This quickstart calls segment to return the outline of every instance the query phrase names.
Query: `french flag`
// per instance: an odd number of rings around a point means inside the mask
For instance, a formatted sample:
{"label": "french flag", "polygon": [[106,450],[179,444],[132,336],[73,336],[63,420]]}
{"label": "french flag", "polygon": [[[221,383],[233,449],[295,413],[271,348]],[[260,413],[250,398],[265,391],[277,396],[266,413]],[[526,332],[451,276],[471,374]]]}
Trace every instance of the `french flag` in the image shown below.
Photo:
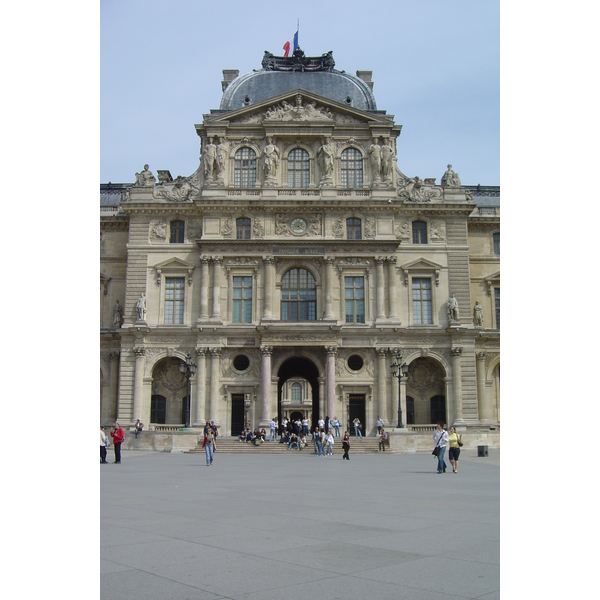
{"label": "french flag", "polygon": [[[290,53],[290,49],[291,45],[290,41],[288,39],[283,46],[284,52],[284,57],[288,57]],[[294,33],[293,40],[293,52],[295,52],[298,48],[298,30]]]}

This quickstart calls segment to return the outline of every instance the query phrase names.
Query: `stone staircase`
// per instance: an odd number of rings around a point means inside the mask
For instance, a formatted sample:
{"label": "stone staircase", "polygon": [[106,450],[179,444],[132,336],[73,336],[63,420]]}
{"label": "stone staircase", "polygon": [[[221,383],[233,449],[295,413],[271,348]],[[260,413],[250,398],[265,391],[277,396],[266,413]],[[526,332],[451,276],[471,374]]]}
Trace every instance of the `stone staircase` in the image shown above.
{"label": "stone staircase", "polygon": [[[291,454],[314,455],[314,450],[312,440],[310,440],[305,448],[299,452],[295,447],[288,451],[288,444],[283,444],[278,442],[264,442],[259,446],[255,446],[249,443],[239,441],[234,437],[223,437],[219,436],[216,441],[217,453],[222,454]],[[350,439],[350,456],[357,454],[370,454],[377,453],[379,441],[377,437],[369,437],[356,440],[353,436]],[[343,452],[341,438],[335,438],[333,453],[342,456]],[[186,451],[192,453],[204,453],[201,442],[199,442],[195,448]],[[386,441],[386,452],[390,452],[389,446],[389,442]]]}

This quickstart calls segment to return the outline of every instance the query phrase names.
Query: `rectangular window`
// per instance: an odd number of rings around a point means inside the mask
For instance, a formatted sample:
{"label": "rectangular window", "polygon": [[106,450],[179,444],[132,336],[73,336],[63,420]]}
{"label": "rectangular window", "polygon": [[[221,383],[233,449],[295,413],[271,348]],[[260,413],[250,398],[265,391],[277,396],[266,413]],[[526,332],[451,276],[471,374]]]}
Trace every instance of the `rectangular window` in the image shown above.
{"label": "rectangular window", "polygon": [[432,296],[431,279],[427,278],[412,278],[413,324],[432,324]]}
{"label": "rectangular window", "polygon": [[233,279],[233,322],[238,323],[252,323],[252,277],[248,276],[244,277],[236,275]]}
{"label": "rectangular window", "polygon": [[498,233],[494,233],[493,236],[493,252],[494,254],[499,256],[500,254],[500,234]]}
{"label": "rectangular window", "polygon": [[185,282],[185,278],[166,277],[165,282],[165,318],[164,322],[167,324],[184,324],[184,304]]}
{"label": "rectangular window", "polygon": [[345,277],[345,301],[346,323],[365,323],[364,293],[364,277]]}
{"label": "rectangular window", "polygon": [[170,243],[183,243],[184,239],[185,223],[182,221],[172,221],[170,224]]}
{"label": "rectangular window", "polygon": [[494,288],[495,313],[496,321],[496,329],[500,330],[500,288]]}

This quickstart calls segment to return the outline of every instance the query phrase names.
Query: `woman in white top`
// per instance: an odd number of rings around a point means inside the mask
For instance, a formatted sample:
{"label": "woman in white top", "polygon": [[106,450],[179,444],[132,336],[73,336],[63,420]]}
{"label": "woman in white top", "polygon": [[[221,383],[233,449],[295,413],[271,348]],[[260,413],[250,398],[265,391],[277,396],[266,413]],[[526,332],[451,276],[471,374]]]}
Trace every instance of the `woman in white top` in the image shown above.
{"label": "woman in white top", "polygon": [[438,458],[438,463],[437,470],[438,474],[445,473],[446,469],[446,465],[444,461],[444,456],[447,444],[449,440],[448,432],[444,428],[442,422],[438,422],[437,427],[433,435],[434,442],[439,449]]}

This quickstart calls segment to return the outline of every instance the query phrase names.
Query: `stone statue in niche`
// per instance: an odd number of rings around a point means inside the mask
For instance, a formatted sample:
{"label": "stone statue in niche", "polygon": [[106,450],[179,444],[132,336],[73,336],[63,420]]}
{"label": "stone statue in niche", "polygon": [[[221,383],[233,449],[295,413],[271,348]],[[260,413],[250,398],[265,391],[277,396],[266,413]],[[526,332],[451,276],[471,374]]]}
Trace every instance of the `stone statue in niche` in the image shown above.
{"label": "stone statue in niche", "polygon": [[123,313],[123,309],[118,299],[117,299],[115,305],[113,309],[113,327],[121,327]]}
{"label": "stone statue in niche", "polygon": [[459,175],[452,170],[452,165],[448,164],[447,170],[442,177],[441,182],[442,187],[451,188],[457,188],[462,186],[460,180]]}
{"label": "stone statue in niche", "polygon": [[474,324],[477,327],[482,327],[483,325],[483,309],[479,301],[476,301],[474,308],[473,314]]}
{"label": "stone statue in niche", "polygon": [[227,155],[227,149],[223,139],[221,140],[216,148],[216,154],[215,167],[216,177],[219,182],[223,183],[224,174]]}
{"label": "stone statue in niche", "polygon": [[392,140],[387,140],[381,148],[381,167],[383,178],[385,182],[391,183],[395,162],[395,155]]}
{"label": "stone statue in niche", "polygon": [[216,154],[217,148],[215,144],[211,140],[207,140],[207,143],[202,154],[202,158],[201,158],[203,169],[205,183],[214,180],[214,169],[216,161]]}
{"label": "stone statue in niche", "polygon": [[134,186],[154,186],[156,179],[152,173],[149,169],[149,165],[145,164],[142,171],[140,173],[136,173],[135,176],[136,180]]}
{"label": "stone statue in niche", "polygon": [[373,181],[379,181],[381,172],[381,147],[376,140],[374,140],[368,151],[370,155],[370,158],[373,176]]}
{"label": "stone statue in niche", "polygon": [[279,148],[274,143],[273,138],[269,137],[267,140],[267,144],[263,152],[264,159],[263,168],[265,176],[265,183],[273,184],[276,180],[277,169],[279,164],[280,154]]}
{"label": "stone statue in niche", "polygon": [[143,293],[141,293],[138,299],[136,304],[136,308],[138,315],[138,320],[145,321],[146,317],[146,299]]}
{"label": "stone statue in niche", "polygon": [[455,322],[459,321],[459,308],[458,303],[453,293],[447,301],[447,306],[448,320],[451,322]]}
{"label": "stone statue in niche", "polygon": [[317,154],[321,171],[321,181],[331,180],[334,168],[334,150],[331,138],[325,138],[322,142]]}

